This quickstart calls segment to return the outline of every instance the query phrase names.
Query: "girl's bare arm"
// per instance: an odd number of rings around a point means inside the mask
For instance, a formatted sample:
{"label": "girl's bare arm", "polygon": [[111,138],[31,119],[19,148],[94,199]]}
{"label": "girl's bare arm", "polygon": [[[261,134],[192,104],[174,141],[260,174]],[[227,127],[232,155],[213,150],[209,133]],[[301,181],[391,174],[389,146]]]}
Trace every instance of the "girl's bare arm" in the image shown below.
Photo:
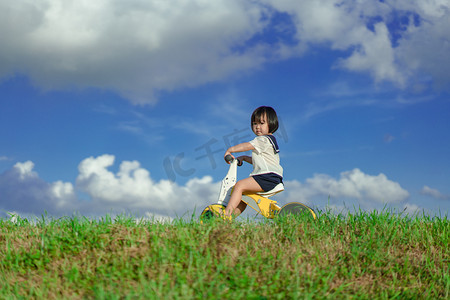
{"label": "girl's bare arm", "polygon": [[250,164],[252,164],[252,157],[250,156],[243,155],[245,156],[241,156],[237,158],[238,160],[242,162],[244,161]]}
{"label": "girl's bare arm", "polygon": [[[252,144],[248,143],[250,142],[245,142],[228,148],[224,155],[224,157],[229,154],[233,156],[234,159],[235,157],[230,153],[243,152],[251,150],[255,150],[255,149]],[[250,161],[246,160],[244,160],[248,162]],[[250,160],[251,162],[251,157]]]}

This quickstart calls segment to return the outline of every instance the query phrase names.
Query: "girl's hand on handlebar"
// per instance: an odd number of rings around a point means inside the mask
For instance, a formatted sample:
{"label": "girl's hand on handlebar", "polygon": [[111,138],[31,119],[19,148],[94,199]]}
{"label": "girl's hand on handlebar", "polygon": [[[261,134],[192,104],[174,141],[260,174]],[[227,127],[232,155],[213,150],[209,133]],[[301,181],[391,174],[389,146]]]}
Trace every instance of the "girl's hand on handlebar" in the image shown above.
{"label": "girl's hand on handlebar", "polygon": [[[228,151],[227,151],[224,156],[224,160],[228,163],[226,164],[231,164],[231,161],[232,161],[236,158]],[[226,156],[227,158],[228,155],[232,157],[232,160],[228,160],[227,160]]]}

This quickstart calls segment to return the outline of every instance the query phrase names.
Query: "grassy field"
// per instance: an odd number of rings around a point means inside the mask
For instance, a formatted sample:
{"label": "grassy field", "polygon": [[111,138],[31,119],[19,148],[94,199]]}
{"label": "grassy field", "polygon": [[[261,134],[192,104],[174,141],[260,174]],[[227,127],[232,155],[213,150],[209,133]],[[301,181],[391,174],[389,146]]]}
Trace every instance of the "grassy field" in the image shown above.
{"label": "grassy field", "polygon": [[449,218],[433,218],[425,216],[405,217],[389,212],[358,213],[344,216],[321,212],[317,221],[305,216],[262,222],[235,221],[231,223],[222,221],[201,224],[196,220],[189,221],[177,220],[171,223],[137,222],[132,218],[122,216],[111,220],[109,216],[96,220],[79,217],[55,219],[44,219],[31,222],[19,218],[15,223],[4,219],[0,220],[0,299],[54,298],[75,299],[83,298],[106,299],[301,299],[309,298],[324,299],[354,298],[359,299],[389,298],[408,299],[448,299],[450,288],[449,261]]}

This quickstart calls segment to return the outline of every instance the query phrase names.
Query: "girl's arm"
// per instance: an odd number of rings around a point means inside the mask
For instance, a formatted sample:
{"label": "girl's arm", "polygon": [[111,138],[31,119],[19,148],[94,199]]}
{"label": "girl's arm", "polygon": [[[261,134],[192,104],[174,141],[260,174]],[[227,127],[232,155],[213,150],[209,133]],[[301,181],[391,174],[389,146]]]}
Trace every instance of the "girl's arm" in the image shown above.
{"label": "girl's arm", "polygon": [[241,156],[237,158],[238,160],[242,162],[244,161],[250,164],[252,164],[252,158],[251,156],[247,156],[243,155],[245,156]]}
{"label": "girl's arm", "polygon": [[[254,146],[248,142],[245,142],[228,148],[224,155],[224,157],[228,155],[230,155],[234,158],[235,158],[231,153],[241,152],[245,152],[251,150],[255,150]],[[247,159],[246,161],[248,162]],[[250,159],[251,161],[251,158]]]}

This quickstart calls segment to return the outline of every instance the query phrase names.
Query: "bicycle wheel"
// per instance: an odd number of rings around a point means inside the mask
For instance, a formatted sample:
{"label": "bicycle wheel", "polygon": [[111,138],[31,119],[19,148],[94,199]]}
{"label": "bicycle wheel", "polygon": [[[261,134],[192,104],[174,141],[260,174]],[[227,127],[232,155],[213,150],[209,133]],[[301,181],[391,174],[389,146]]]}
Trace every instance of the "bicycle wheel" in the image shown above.
{"label": "bicycle wheel", "polygon": [[225,206],[220,204],[214,204],[207,206],[202,212],[200,216],[200,220],[203,221],[211,220],[215,218],[215,217],[219,217],[221,213],[225,208]]}
{"label": "bicycle wheel", "polygon": [[297,202],[290,202],[292,203],[288,203],[281,208],[278,214],[279,216],[296,215],[303,214],[307,214],[311,215],[315,220],[317,217],[313,209],[309,207],[304,204]]}

